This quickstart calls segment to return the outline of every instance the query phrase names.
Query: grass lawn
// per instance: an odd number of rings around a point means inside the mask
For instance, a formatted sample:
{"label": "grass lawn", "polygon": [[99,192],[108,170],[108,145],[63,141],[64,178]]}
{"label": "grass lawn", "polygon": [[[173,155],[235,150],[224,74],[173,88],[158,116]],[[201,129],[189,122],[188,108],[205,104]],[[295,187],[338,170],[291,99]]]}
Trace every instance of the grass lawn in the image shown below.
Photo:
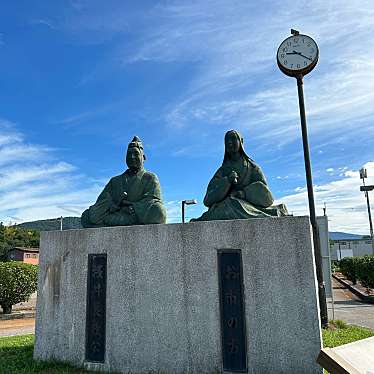
{"label": "grass lawn", "polygon": [[[47,374],[74,373],[94,373],[90,371],[75,368],[67,364],[56,363],[52,362],[37,362],[33,361],[34,335],[26,335],[22,336],[0,338],[0,373],[17,373],[24,374],[43,373]],[[323,339],[325,347],[333,347],[374,336],[374,330],[370,330],[365,328],[354,326],[348,326],[344,323],[340,321],[336,321],[330,324],[329,330],[323,330]]]}
{"label": "grass lawn", "polygon": [[0,338],[0,373],[9,374],[17,373],[24,374],[43,373],[47,374],[78,373],[92,373],[94,372],[75,368],[67,364],[56,363],[52,362],[37,362],[33,360],[34,335],[25,335],[21,336]]}
{"label": "grass lawn", "polygon": [[330,328],[322,331],[323,339],[323,343],[324,347],[334,347],[350,343],[355,341],[364,339],[369,337],[374,336],[374,331],[366,328],[355,326],[350,326],[339,320],[334,322],[330,321]]}

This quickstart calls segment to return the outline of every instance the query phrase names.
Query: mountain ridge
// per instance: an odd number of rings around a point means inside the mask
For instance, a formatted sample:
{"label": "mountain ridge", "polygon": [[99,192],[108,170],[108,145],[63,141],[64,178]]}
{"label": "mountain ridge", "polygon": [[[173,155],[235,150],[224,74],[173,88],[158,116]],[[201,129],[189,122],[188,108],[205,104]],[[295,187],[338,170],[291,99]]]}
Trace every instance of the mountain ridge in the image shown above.
{"label": "mountain ridge", "polygon": [[[41,220],[31,221],[18,224],[17,227],[36,230],[41,231],[45,231],[60,230],[61,224],[61,217],[56,218]],[[362,235],[343,232],[335,231],[329,233],[329,238],[332,240],[357,240],[367,236],[368,235]],[[80,221],[80,217],[69,216],[62,218],[62,230],[77,229],[81,229],[83,228]]]}
{"label": "mountain ridge", "polygon": [[[31,221],[18,224],[17,223],[17,227],[34,230],[41,231],[46,231],[61,230],[61,217],[56,218],[41,220]],[[71,217],[62,217],[62,230],[79,229],[83,228],[81,224],[80,217],[75,217],[69,216]]]}

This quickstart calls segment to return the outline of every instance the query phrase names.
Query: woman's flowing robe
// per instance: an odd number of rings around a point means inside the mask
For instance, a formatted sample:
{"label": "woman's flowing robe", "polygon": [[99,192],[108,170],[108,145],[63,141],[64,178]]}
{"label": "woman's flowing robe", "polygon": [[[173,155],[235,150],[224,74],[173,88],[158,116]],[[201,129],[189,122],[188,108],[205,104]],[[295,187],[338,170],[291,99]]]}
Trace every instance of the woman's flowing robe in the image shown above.
{"label": "woman's flowing robe", "polygon": [[[209,209],[196,221],[221,220],[240,219],[279,216],[283,216],[288,214],[287,210],[284,204],[272,206],[274,199],[269,189],[265,178],[259,166],[255,164],[252,160],[242,156],[242,165],[239,167],[235,166],[230,160],[225,160],[223,164],[217,171],[211,180],[208,186],[206,195],[204,199],[204,203]],[[233,170],[239,175],[238,182],[234,185],[229,181],[228,177]],[[234,197],[238,190],[242,192],[243,197]]]}

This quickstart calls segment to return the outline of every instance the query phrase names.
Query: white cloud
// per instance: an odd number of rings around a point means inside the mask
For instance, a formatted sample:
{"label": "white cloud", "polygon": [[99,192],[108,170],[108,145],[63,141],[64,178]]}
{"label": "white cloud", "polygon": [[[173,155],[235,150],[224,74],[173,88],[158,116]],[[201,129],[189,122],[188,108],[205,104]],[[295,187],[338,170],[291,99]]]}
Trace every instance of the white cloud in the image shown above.
{"label": "white cloud", "polygon": [[[79,216],[89,205],[93,204],[107,180],[102,179],[98,180],[89,179],[92,185],[88,187],[83,182],[84,178],[73,165],[63,161],[48,161],[55,158],[51,149],[42,145],[27,144],[23,135],[16,131],[14,123],[0,121],[0,151],[2,168],[0,174],[0,221],[7,223],[23,222],[69,215]],[[165,203],[169,223],[181,222],[181,202],[172,200]],[[186,216],[188,220],[192,217],[193,208],[189,208]]]}
{"label": "white cloud", "polygon": [[52,149],[43,145],[28,144],[23,136],[12,122],[0,120],[0,221],[7,222],[15,220],[19,222],[38,219],[51,218],[67,214],[69,206],[74,206],[76,214],[80,212],[94,200],[102,186],[95,183],[86,188],[83,176],[79,174],[74,166],[66,162],[57,160]]}
{"label": "white cloud", "polygon": [[72,115],[53,122],[59,125],[64,125],[67,127],[71,127],[88,121],[95,117],[106,114],[112,110],[116,108],[123,107],[124,104],[122,100],[118,101],[114,101],[109,104],[96,107],[92,110],[84,111],[77,114]]}
{"label": "white cloud", "polygon": [[181,202],[177,201],[168,201],[165,203],[165,207],[167,214],[167,222],[170,223],[176,223],[181,222]]}
{"label": "white cloud", "polygon": [[23,143],[19,144],[17,141],[17,143],[13,143],[3,146],[0,150],[0,166],[8,165],[13,162],[36,160],[42,159],[50,150],[49,148],[41,146],[25,144]]}
{"label": "white cloud", "polygon": [[[374,127],[369,125],[374,116],[374,41],[372,37],[374,8],[370,0],[354,0],[337,4],[332,0],[298,1],[286,0],[282,2],[266,1],[260,2],[236,1],[235,5],[224,0],[186,1],[177,0],[159,3],[153,6],[129,6],[119,1],[113,1],[111,7],[99,1],[76,0],[71,2],[72,9],[71,16],[62,20],[63,28],[71,37],[80,39],[84,43],[99,43],[117,38],[111,61],[103,61],[104,67],[98,71],[106,71],[117,64],[132,64],[143,61],[187,63],[185,70],[190,76],[181,94],[171,101],[164,111],[164,115],[171,131],[183,127],[186,132],[204,128],[207,132],[216,130],[218,126],[237,128],[245,132],[250,129],[252,139],[263,144],[276,144],[278,148],[286,146],[300,138],[300,129],[295,80],[284,76],[277,68],[275,58],[276,49],[291,27],[312,35],[318,42],[320,49],[320,61],[315,70],[305,80],[305,93],[310,134],[321,137],[325,146],[341,141],[345,143],[365,130],[368,137],[374,136]],[[82,121],[97,113],[88,111],[64,120],[65,124]],[[365,40],[365,54],[362,53],[362,40]],[[345,131],[342,136],[342,123]],[[269,7],[272,11],[269,17]]]}
{"label": "white cloud", "polygon": [[302,192],[306,191],[306,187],[297,187],[293,190],[296,192]]}
{"label": "white cloud", "polygon": [[19,134],[8,134],[4,133],[6,134],[0,134],[0,146],[3,146],[8,144],[20,142],[22,140]]}
{"label": "white cloud", "polygon": [[[342,174],[346,177],[357,178],[359,178],[359,171],[355,171],[347,170],[349,171],[346,171]],[[369,165],[371,165],[370,162]]]}
{"label": "white cloud", "polygon": [[[371,0],[340,2],[338,6],[331,0],[269,2],[260,2],[212,0],[170,1],[151,7],[129,5],[117,0],[109,6],[97,0],[75,0],[70,2],[74,9],[71,16],[56,16],[52,25],[84,43],[99,43],[115,40],[115,51],[110,55],[114,61],[104,61],[102,71],[106,72],[115,64],[133,64],[144,61],[162,63],[177,62],[188,78],[182,79],[184,86],[163,111],[170,129],[184,127],[185,134],[193,130],[207,134],[206,139],[222,125],[251,132],[251,140],[264,149],[271,143],[272,147],[285,147],[301,136],[295,79],[287,78],[277,69],[275,58],[276,48],[292,27],[314,36],[320,47],[320,61],[315,70],[306,78],[304,87],[306,100],[309,132],[318,140],[319,153],[325,152],[337,143],[348,144],[348,150],[337,155],[347,161],[351,140],[357,137],[373,138],[374,102],[374,41],[372,37],[374,8]],[[40,218],[62,214],[62,207],[82,209],[94,200],[103,184],[99,183],[88,189],[82,185],[79,173],[72,165],[49,157],[56,152],[43,145],[28,144],[11,123],[3,120],[0,124],[0,164],[2,168],[0,179],[1,206],[0,215],[20,215],[24,218],[34,212]],[[317,209],[326,201],[333,226],[361,225],[366,232],[365,202],[357,186],[357,173],[352,167],[336,168],[340,161],[328,162],[326,172],[338,175],[342,178],[316,187]],[[60,121],[61,125],[72,126],[107,112],[112,106],[81,111]],[[302,187],[286,198],[291,210],[307,213],[306,192]],[[191,143],[186,142],[173,155],[199,154],[198,148],[211,152],[208,141]],[[168,202],[167,207],[170,222],[180,221],[180,207],[178,202]],[[40,18],[35,22],[49,26],[49,18]],[[280,156],[283,160],[295,154],[293,150]],[[367,159],[373,159],[372,149],[367,149]],[[355,231],[362,232],[358,227],[352,226]],[[70,191],[78,191],[79,197]]]}
{"label": "white cloud", "polygon": [[52,30],[56,29],[56,27],[51,20],[47,19],[33,19],[35,20],[31,20],[30,23],[32,25],[40,25],[45,26]]}
{"label": "white cloud", "polygon": [[[182,202],[173,200],[169,201],[164,202],[167,213],[167,223],[182,223],[182,212],[181,208]],[[185,208],[185,222],[189,222],[192,218],[196,218],[200,216],[207,208],[198,203],[195,205],[187,205]]]}
{"label": "white cloud", "polygon": [[[341,180],[337,180],[321,185],[315,186],[315,202],[317,215],[321,215],[324,203],[326,203],[329,220],[329,231],[342,231],[363,234],[368,233],[369,229],[366,200],[363,193],[360,189],[361,182],[358,171],[347,170]],[[279,199],[278,203],[285,203],[288,208],[289,212],[295,215],[309,215],[308,200],[306,189],[301,188],[296,188],[296,194],[285,196]],[[374,184],[374,161],[365,164],[368,174],[367,184]],[[374,198],[374,194],[372,194],[372,202]]]}
{"label": "white cloud", "polygon": [[76,169],[71,165],[64,162],[60,162],[51,165],[45,164],[40,165],[27,167],[23,170],[19,169],[19,167],[11,167],[3,169],[0,174],[0,189],[8,188],[18,186],[22,183],[30,182],[34,182],[40,180],[47,179],[53,181],[56,175],[68,173],[73,171]]}
{"label": "white cloud", "polygon": [[[370,1],[355,1],[339,3],[339,7],[331,1],[301,1],[296,4],[289,0],[279,4],[275,2],[254,3],[243,1],[236,2],[234,6],[227,1],[193,1],[187,2],[173,1],[158,6],[146,13],[145,18],[148,22],[141,32],[137,50],[125,49],[123,60],[128,63],[143,61],[180,62],[187,61],[192,65],[198,67],[186,90],[167,110],[166,118],[172,128],[217,125],[228,122],[234,127],[245,129],[251,128],[252,137],[263,142],[271,141],[282,147],[299,138],[299,118],[295,80],[284,76],[277,69],[275,59],[276,48],[287,34],[289,26],[293,26],[315,37],[320,47],[320,61],[315,71],[305,79],[305,92],[310,132],[323,137],[327,134],[338,134],[344,121],[344,130],[351,137],[366,129],[368,137],[374,135],[374,129],[368,125],[369,119],[374,117],[374,40],[371,36],[374,29],[373,23],[374,7]],[[362,54],[362,39],[366,42],[365,55]],[[273,17],[266,17],[270,6]],[[333,136],[331,142],[338,140]],[[291,8],[292,12],[284,10]]]}

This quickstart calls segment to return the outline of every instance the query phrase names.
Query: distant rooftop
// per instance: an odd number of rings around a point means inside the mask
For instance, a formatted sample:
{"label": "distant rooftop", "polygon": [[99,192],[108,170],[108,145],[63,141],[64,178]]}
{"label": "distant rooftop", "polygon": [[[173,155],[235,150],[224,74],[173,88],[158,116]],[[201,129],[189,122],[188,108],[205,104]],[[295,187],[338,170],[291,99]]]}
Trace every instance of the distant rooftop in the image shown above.
{"label": "distant rooftop", "polygon": [[39,252],[39,248],[35,248],[21,247],[16,246],[18,247],[13,247],[12,250],[19,250],[23,252]]}

